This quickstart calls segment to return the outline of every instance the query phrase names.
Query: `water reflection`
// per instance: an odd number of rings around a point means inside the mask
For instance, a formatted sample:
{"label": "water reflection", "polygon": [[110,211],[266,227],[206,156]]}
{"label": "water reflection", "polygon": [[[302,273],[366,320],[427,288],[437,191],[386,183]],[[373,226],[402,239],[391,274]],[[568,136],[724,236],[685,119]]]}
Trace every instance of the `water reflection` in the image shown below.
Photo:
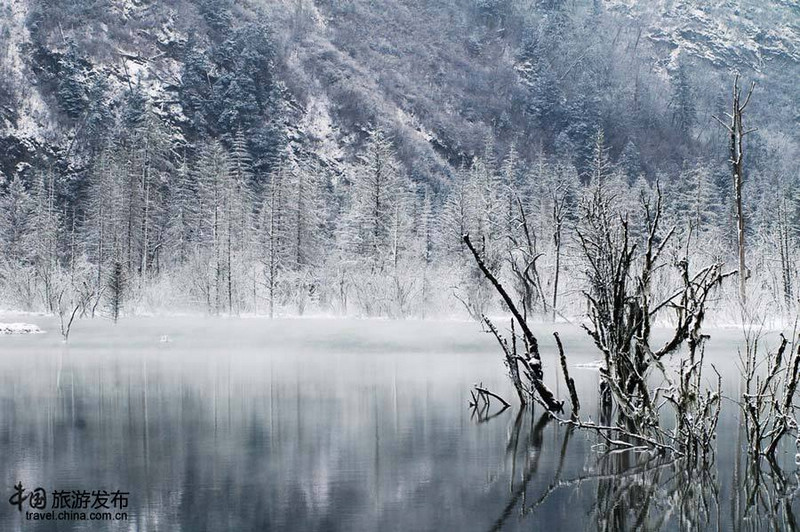
{"label": "water reflection", "polygon": [[[798,479],[792,450],[781,463],[754,468],[740,459],[738,408],[725,410],[715,462],[708,469],[634,453],[604,454],[591,434],[557,425],[536,408],[470,412],[469,390],[478,379],[507,397],[512,396],[491,338],[480,336],[474,324],[310,323],[145,321],[110,327],[101,324],[74,331],[69,349],[47,337],[3,339],[0,350],[0,468],[6,499],[0,499],[0,530],[93,530],[90,522],[26,523],[6,501],[15,482],[48,489],[123,489],[131,492],[128,522],[109,524],[109,530],[570,530],[749,530],[796,527]],[[589,371],[574,374],[586,409],[596,408],[597,374]],[[166,345],[157,340],[166,333],[174,340]],[[564,339],[577,346],[580,332]],[[591,360],[592,348],[587,344],[585,361]],[[557,374],[547,375],[557,387]]]}
{"label": "water reflection", "polygon": [[[508,443],[506,447],[506,454],[512,463],[511,474],[509,480],[510,497],[500,516],[490,530],[500,530],[518,506],[520,515],[524,516],[529,509],[526,504],[529,485],[537,473],[544,439],[543,435],[545,427],[551,422],[552,418],[549,414],[543,413],[533,422],[533,408],[529,413],[525,407],[517,413]],[[560,475],[566,449],[566,443],[571,433],[571,427],[566,429],[563,446],[556,477]],[[522,479],[515,484],[518,468]],[[526,421],[530,421],[531,425],[527,426]]]}
{"label": "water reflection", "polygon": [[[506,447],[506,457],[512,463],[507,503],[490,529],[494,531],[516,526],[535,514],[552,499],[568,495],[569,499],[577,498],[581,492],[592,491],[595,500],[586,508],[585,528],[604,532],[638,530],[797,530],[797,497],[800,493],[800,474],[796,468],[786,472],[776,461],[763,460],[755,463],[745,455],[737,457],[729,507],[725,510],[717,466],[712,459],[700,462],[686,458],[672,459],[646,452],[621,451],[607,452],[599,441],[593,448],[601,451],[592,453],[582,474],[568,479],[563,474],[565,462],[575,454],[569,452],[569,444],[580,430],[570,425],[559,428],[546,412],[536,415],[533,410],[521,409],[516,414]],[[547,482],[540,478],[539,465],[543,453],[544,435],[548,425],[561,435],[557,466]]]}
{"label": "water reflection", "polygon": [[764,459],[758,462],[743,460],[737,463],[737,476],[741,475],[741,489],[734,490],[731,507],[733,529],[738,531],[763,529],[768,525],[771,530],[798,530],[797,511],[797,498],[800,493],[800,477],[797,468],[791,471],[785,470],[775,461]]}

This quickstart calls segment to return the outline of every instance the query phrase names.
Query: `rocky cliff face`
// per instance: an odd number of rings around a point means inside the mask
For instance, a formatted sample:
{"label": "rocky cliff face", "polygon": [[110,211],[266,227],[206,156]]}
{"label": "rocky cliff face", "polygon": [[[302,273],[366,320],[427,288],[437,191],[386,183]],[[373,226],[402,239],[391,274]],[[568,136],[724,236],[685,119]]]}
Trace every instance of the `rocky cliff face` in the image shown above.
{"label": "rocky cliff face", "polygon": [[644,37],[671,51],[673,57],[683,53],[702,60],[716,67],[727,68],[752,69],[759,72],[766,70],[771,61],[788,62],[795,65],[800,59],[800,6],[788,0],[776,0],[767,2],[747,1],[706,2],[672,1],[640,2],[620,0],[607,2],[608,8],[628,18],[642,23]]}

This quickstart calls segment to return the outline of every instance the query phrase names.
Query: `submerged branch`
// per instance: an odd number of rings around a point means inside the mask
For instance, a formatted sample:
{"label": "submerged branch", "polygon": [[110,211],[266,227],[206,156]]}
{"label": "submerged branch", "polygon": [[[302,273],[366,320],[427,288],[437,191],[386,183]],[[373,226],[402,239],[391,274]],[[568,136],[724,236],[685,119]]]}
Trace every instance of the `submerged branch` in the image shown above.
{"label": "submerged branch", "polygon": [[475,385],[475,390],[479,395],[483,395],[488,396],[497,400],[503,405],[504,409],[510,407],[510,404],[500,396],[483,387],[479,385]]}

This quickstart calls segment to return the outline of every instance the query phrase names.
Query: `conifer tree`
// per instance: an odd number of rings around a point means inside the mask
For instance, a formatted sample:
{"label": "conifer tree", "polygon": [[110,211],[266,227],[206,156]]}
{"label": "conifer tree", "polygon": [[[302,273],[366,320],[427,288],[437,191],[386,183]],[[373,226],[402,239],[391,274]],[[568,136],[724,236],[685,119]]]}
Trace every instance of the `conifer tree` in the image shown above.
{"label": "conifer tree", "polygon": [[111,317],[115,325],[119,318],[123,306],[125,285],[124,270],[123,264],[116,260],[113,264],[108,280],[109,303],[108,304]]}
{"label": "conifer tree", "polygon": [[224,281],[226,264],[224,254],[226,222],[226,194],[230,176],[230,162],[228,154],[219,141],[212,141],[202,146],[195,170],[195,175],[199,204],[199,229],[198,242],[202,250],[202,255],[208,259],[208,267],[204,276],[206,280],[206,300],[210,310],[216,314],[221,312],[225,299]]}
{"label": "conifer tree", "polygon": [[35,220],[35,204],[34,199],[26,188],[19,173],[15,173],[8,185],[7,191],[0,199],[0,249],[2,253],[0,260],[0,278],[12,291],[24,309],[34,310],[35,283],[32,252],[30,245],[34,238]]}

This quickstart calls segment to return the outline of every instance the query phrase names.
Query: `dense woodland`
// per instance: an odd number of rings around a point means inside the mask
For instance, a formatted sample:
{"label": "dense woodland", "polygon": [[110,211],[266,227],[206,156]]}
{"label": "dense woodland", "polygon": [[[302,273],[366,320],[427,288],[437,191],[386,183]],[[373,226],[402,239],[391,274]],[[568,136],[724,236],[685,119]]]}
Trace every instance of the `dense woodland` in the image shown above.
{"label": "dense woodland", "polygon": [[[781,316],[796,310],[800,280],[796,265],[800,234],[795,87],[797,58],[765,45],[755,56],[695,34],[696,42],[669,45],[649,25],[652,12],[623,9],[614,3],[505,0],[402,2],[387,7],[359,1],[235,2],[231,0],[175,0],[160,2],[14,0],[0,16],[0,303],[7,308],[114,318],[145,312],[189,311],[225,314],[294,315],[312,313],[389,317],[478,316],[506,309],[464,246],[462,235],[468,232],[491,270],[523,300],[526,314],[555,320],[584,314],[587,264],[577,239],[592,197],[602,188],[614,215],[629,219],[633,239],[646,236],[640,201],[660,189],[664,199],[664,226],[676,228],[668,250],[675,264],[688,253],[699,266],[719,261],[736,270],[737,235],[727,132],[713,119],[729,110],[733,70],[758,83],[745,117],[746,128],[759,128],[746,137],[744,200],[749,306]],[[711,304],[722,310],[737,299],[735,282],[724,287]],[[657,271],[666,287],[679,268]],[[730,19],[743,24],[747,6]]]}

